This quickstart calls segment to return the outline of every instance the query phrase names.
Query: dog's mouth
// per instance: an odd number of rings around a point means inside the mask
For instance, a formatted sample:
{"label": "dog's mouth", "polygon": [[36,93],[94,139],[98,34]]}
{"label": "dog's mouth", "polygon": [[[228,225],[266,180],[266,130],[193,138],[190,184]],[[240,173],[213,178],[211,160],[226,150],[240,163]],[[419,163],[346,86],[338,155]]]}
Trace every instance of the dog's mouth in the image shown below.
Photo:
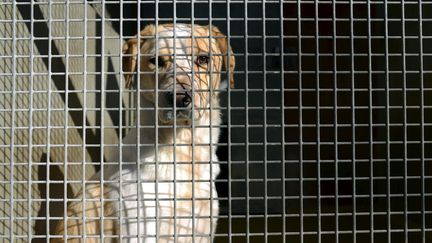
{"label": "dog's mouth", "polygon": [[167,110],[160,110],[158,113],[159,123],[163,125],[171,125],[175,124],[180,125],[188,125],[192,124],[193,117],[192,116],[192,111],[190,108],[189,110],[181,109],[182,110],[176,109],[171,108]]}

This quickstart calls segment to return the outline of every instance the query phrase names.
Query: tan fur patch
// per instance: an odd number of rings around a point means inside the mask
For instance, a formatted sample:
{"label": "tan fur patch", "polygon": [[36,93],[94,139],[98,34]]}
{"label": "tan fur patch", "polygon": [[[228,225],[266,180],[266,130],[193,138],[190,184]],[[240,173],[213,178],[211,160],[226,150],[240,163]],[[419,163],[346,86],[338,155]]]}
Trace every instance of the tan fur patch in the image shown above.
{"label": "tan fur patch", "polygon": [[[86,187],[86,193],[79,193],[82,195],[86,195],[82,201],[75,201],[69,204],[67,214],[67,219],[60,222],[57,226],[54,235],[64,235],[66,232],[67,238],[67,242],[82,242],[81,237],[85,235],[88,239],[84,241],[89,243],[96,242],[100,242],[101,233],[112,242],[117,242],[114,238],[117,234],[117,228],[115,217],[115,212],[114,205],[109,201],[104,201],[109,199],[109,188],[101,188],[99,184],[94,184]],[[62,238],[54,238],[49,241],[53,243],[62,242],[66,242],[66,240]],[[104,195],[102,195],[102,190],[104,190]]]}

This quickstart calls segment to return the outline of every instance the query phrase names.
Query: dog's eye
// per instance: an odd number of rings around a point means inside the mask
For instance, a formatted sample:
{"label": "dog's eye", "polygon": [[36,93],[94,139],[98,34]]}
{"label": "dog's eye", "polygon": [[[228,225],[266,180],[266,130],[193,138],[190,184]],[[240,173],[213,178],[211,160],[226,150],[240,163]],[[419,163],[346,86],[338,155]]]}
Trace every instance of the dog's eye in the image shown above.
{"label": "dog's eye", "polygon": [[[162,57],[158,57],[157,60],[159,69],[161,67],[163,67],[164,63],[164,59],[163,61]],[[156,66],[156,57],[154,57],[150,59],[149,62]]]}
{"label": "dog's eye", "polygon": [[198,56],[197,57],[197,61],[196,59],[197,64],[201,66],[204,65],[208,64],[210,59],[209,56],[205,55],[200,55]]}

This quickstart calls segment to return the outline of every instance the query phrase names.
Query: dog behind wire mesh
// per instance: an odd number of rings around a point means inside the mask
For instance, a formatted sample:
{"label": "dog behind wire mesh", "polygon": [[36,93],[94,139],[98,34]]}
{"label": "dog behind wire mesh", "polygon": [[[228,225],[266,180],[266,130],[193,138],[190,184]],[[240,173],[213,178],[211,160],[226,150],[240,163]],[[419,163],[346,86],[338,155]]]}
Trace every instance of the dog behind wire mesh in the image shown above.
{"label": "dog behind wire mesh", "polygon": [[235,59],[226,36],[216,27],[185,24],[147,25],[137,37],[128,41],[124,46],[123,68],[127,87],[133,84],[133,74],[139,65],[139,77],[134,86],[139,93],[138,104],[140,109],[137,128],[131,130],[122,141],[122,147],[110,161],[123,163],[106,165],[88,182],[76,198],[82,199],[73,201],[68,205],[67,216],[57,225],[52,242],[75,241],[98,242],[102,239],[109,242],[213,242],[219,210],[214,180],[220,171],[217,163],[216,148],[220,131],[221,117],[219,101],[222,67],[229,73],[229,83],[233,88]]}

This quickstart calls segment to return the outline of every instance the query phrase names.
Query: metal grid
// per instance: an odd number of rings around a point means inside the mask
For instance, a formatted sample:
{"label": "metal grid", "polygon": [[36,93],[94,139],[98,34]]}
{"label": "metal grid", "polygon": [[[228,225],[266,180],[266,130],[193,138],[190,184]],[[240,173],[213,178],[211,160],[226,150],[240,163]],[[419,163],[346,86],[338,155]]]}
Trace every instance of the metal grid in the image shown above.
{"label": "metal grid", "polygon": [[[85,185],[105,182],[88,180],[93,174],[103,169],[118,148],[120,166],[132,162],[123,160],[121,139],[132,129],[140,125],[133,121],[140,120],[140,81],[131,90],[124,87],[121,54],[123,42],[131,38],[149,23],[192,23],[218,26],[230,41],[236,60],[235,89],[221,90],[223,122],[217,151],[221,173],[215,181],[218,193],[219,210],[218,221],[214,242],[432,242],[432,156],[431,151],[432,93],[432,3],[425,1],[212,1],[155,1],[33,1],[7,1],[0,3],[0,88],[0,154],[1,160],[0,179],[0,235],[4,242],[46,242],[58,220],[63,218],[68,203],[78,200],[74,195]],[[108,239],[116,238],[125,241],[128,233],[120,231],[118,235],[100,235]],[[121,222],[127,216],[119,214]]]}

